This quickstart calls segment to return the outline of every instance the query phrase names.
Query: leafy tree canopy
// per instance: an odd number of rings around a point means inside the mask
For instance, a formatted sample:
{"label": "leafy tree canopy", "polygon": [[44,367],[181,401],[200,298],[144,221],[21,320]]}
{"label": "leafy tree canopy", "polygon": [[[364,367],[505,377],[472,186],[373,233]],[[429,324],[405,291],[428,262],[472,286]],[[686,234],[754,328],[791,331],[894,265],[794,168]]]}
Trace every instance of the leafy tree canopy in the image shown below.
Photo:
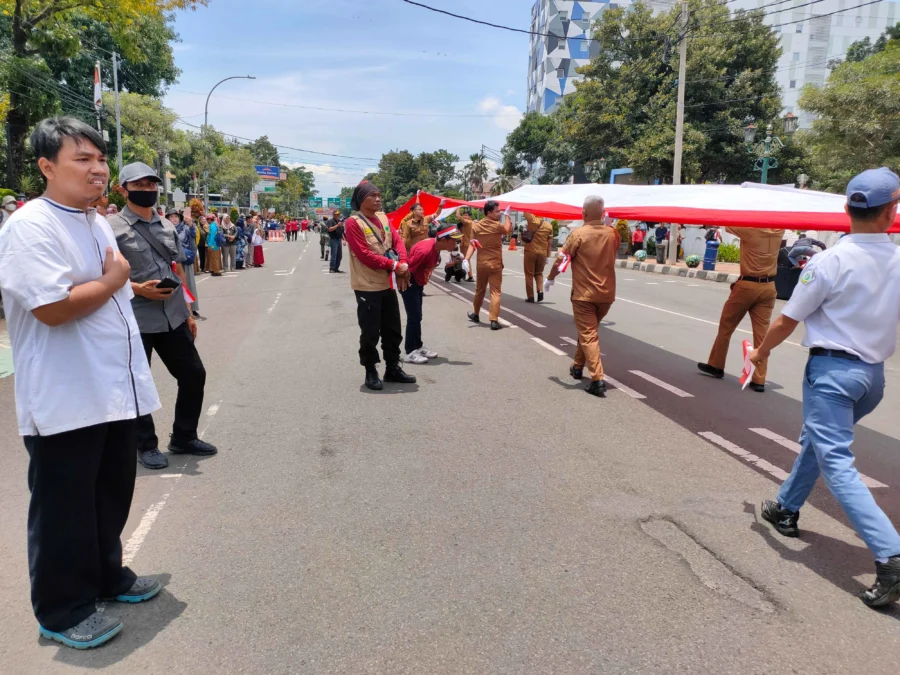
{"label": "leafy tree canopy", "polygon": [[378,170],[375,174],[371,174],[366,178],[377,184],[381,190],[386,211],[392,211],[410,199],[419,189],[436,194],[446,194],[449,182],[455,178],[454,164],[458,161],[458,156],[444,150],[428,153],[421,153],[417,156],[405,150],[388,152],[382,156]]}

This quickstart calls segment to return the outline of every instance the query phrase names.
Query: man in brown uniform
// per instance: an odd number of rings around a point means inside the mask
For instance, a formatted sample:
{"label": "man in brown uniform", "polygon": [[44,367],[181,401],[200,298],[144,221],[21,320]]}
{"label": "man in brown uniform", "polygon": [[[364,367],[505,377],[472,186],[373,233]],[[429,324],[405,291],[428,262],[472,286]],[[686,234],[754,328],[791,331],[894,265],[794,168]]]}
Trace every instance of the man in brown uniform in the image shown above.
{"label": "man in brown uniform", "polygon": [[525,242],[524,257],[524,269],[526,285],[527,302],[534,303],[534,287],[536,281],[538,302],[543,301],[543,276],[547,258],[550,253],[551,241],[553,233],[553,228],[550,222],[537,217],[529,213],[525,213],[527,228],[522,238]]}
{"label": "man in brown uniform", "polygon": [[598,326],[609,310],[615,299],[616,284],[615,269],[616,253],[620,243],[620,236],[617,230],[604,222],[605,207],[603,199],[597,196],[588,196],[583,206],[583,226],[572,231],[552,268],[543,289],[548,292],[562,266],[572,264],[572,287],[571,298],[575,323],[578,333],[578,346],[570,372],[574,379],[581,381],[586,362],[592,380],[584,389],[594,396],[604,397],[606,391],[598,337]]}
{"label": "man in brown uniform", "polygon": [[435,215],[425,217],[423,208],[421,204],[415,203],[410,212],[401,222],[400,229],[400,233],[407,251],[410,251],[414,245],[428,238],[429,234],[429,225],[434,221]]}
{"label": "man in brown uniform", "polygon": [[[460,245],[460,251],[464,254],[468,249],[473,237],[474,227],[474,222],[470,216],[466,208],[465,212],[462,208],[457,211],[457,216],[460,230],[463,236]],[[470,270],[465,282],[475,282]]]}
{"label": "man in brown uniform", "polygon": [[[731,286],[731,293],[723,308],[718,333],[707,363],[698,363],[698,368],[703,372],[716,378],[722,378],[731,336],[745,315],[749,312],[753,331],[754,348],[758,348],[767,333],[776,299],[775,277],[777,272],[778,255],[784,230],[749,228],[726,228],[727,232],[741,239],[740,279]],[[749,386],[755,391],[764,392],[768,362],[764,360],[756,368]]]}
{"label": "man in brown uniform", "polygon": [[502,327],[499,321],[503,264],[502,257],[502,236],[510,234],[511,224],[508,216],[504,225],[500,222],[501,211],[497,201],[489,200],[484,207],[485,218],[474,224],[474,236],[469,245],[463,265],[464,270],[470,275],[471,271],[470,258],[478,249],[476,289],[472,312],[467,313],[469,320],[475,323],[480,323],[480,312],[488,286],[490,286],[490,326],[492,330],[498,330]]}

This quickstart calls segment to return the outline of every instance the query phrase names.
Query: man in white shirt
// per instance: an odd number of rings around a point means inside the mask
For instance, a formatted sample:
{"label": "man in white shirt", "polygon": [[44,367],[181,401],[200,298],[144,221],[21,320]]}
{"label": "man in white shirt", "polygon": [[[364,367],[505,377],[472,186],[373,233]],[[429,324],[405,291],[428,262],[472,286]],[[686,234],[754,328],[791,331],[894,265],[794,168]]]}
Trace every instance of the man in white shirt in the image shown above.
{"label": "man in white shirt", "polygon": [[28,483],[31,493],[28,517],[28,550],[32,602],[41,636],[81,650],[105,644],[123,628],[120,620],[95,610],[97,598],[133,603],[153,598],[161,589],[160,581],[136,575],[122,563],[121,535],[130,510],[135,479],[137,417],[161,407],[130,304],[129,263],[118,252],[115,238],[106,220],[87,206],[103,194],[109,178],[105,143],[96,130],[77,120],[65,117],[42,120],[32,134],[31,145],[48,186],[43,196],[18,209],[0,233],[0,281],[16,370],[15,393],[19,431],[29,454]]}
{"label": "man in white shirt", "polygon": [[804,426],[800,437],[801,451],[775,502],[764,500],[761,514],[784,536],[797,537],[799,512],[820,474],[876,560],[876,583],[859,596],[869,607],[880,607],[900,600],[900,536],[860,478],[851,449],[854,425],[878,406],[884,391],[884,363],[895,351],[898,320],[900,316],[900,250],[885,233],[895,222],[900,194],[900,178],[887,168],[867,170],[849,182],[846,209],[851,221],[851,234],[809,261],[794,294],[749,360],[756,364],[767,358],[771,350],[789,337],[800,321],[805,321],[806,333],[803,344],[811,349],[803,387]]}

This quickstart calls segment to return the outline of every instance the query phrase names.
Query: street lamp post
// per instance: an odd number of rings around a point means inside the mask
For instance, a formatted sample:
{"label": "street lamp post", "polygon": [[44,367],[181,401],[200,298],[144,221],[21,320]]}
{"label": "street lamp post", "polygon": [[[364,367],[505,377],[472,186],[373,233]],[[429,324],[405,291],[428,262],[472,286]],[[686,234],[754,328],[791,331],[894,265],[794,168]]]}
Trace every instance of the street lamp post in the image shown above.
{"label": "street lamp post", "polygon": [[[217,87],[228,80],[239,79],[246,79],[255,80],[257,77],[246,75],[248,76],[233,76],[225,78],[214,85],[207,96],[204,112],[204,119],[203,134],[206,134],[208,123],[208,104],[211,96]],[[204,207],[208,212],[209,204],[208,179],[209,176],[208,165],[204,172]]]}
{"label": "street lamp post", "polygon": [[[749,153],[757,155],[754,170],[761,172],[761,184],[767,184],[768,174],[769,169],[778,168],[778,160],[773,155],[773,146],[777,149],[784,147],[784,143],[779,138],[772,135],[773,128],[771,123],[767,125],[765,139],[754,147],[757,127],[752,122],[744,128],[744,139]],[[785,134],[791,135],[796,131],[798,120],[791,112],[783,118]]]}

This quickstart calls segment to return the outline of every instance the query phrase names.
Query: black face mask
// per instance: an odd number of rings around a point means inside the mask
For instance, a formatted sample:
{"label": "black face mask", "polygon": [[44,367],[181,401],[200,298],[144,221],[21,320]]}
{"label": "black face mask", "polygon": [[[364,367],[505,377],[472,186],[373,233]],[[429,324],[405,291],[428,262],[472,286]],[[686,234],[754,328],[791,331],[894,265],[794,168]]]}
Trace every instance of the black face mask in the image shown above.
{"label": "black face mask", "polygon": [[137,206],[145,208],[153,207],[157,203],[158,197],[158,193],[156,190],[150,191],[134,191],[128,190],[128,199]]}

